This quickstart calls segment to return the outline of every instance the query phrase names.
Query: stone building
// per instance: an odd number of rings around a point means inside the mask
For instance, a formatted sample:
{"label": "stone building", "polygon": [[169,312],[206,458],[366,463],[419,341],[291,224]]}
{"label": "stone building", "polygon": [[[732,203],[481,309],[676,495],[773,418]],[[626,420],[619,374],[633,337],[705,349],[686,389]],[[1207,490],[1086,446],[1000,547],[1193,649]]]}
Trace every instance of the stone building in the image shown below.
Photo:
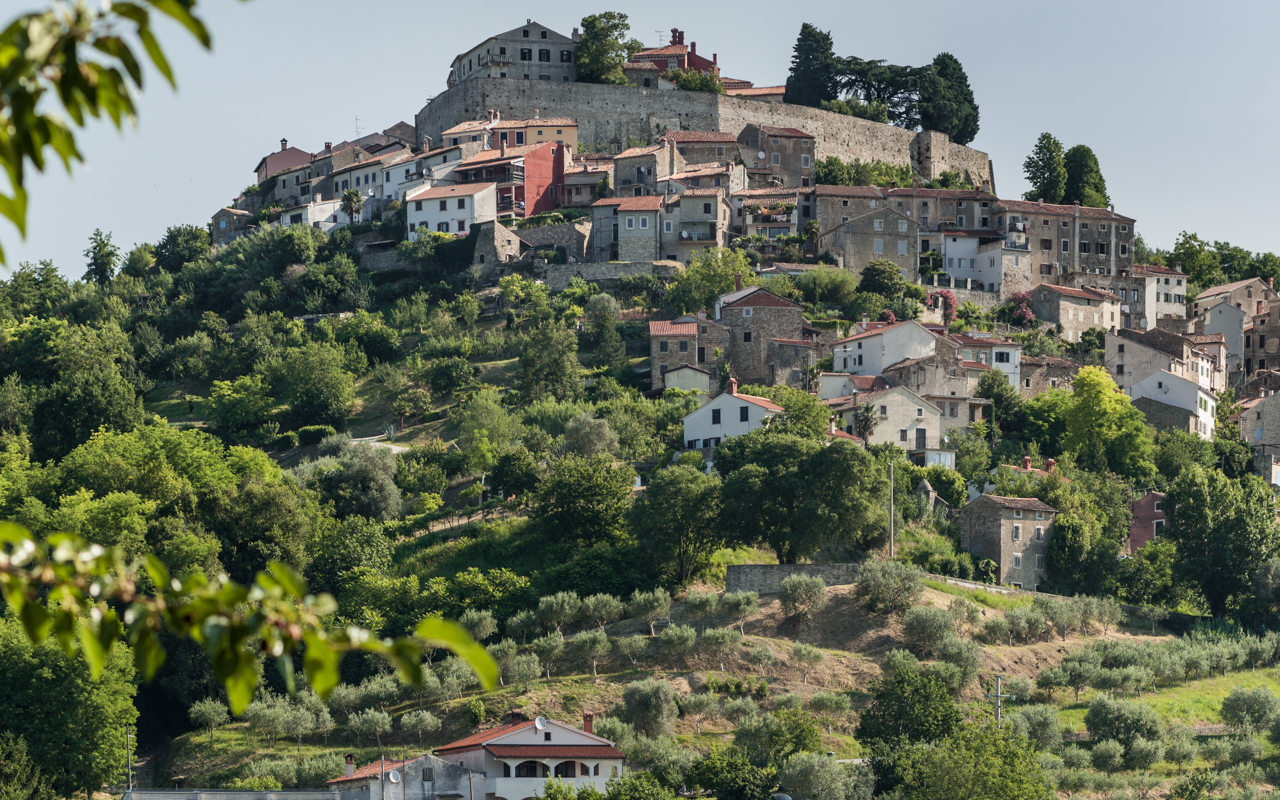
{"label": "stone building", "polygon": [[663,142],[669,140],[675,142],[678,153],[690,164],[701,164],[733,162],[738,153],[737,138],[733,133],[717,131],[670,130],[659,135],[658,141]]}
{"label": "stone building", "polygon": [[737,136],[739,154],[749,169],[768,170],[769,182],[788,187],[808,187],[814,184],[815,154],[815,137],[797,128],[758,124],[747,124]]}
{"label": "stone building", "polygon": [[818,221],[820,231],[831,231],[840,225],[874,210],[885,207],[885,197],[880,187],[870,186],[845,186],[817,185],[813,192],[814,203],[813,218]]}
{"label": "stone building", "polygon": [[483,788],[485,784],[485,774],[428,754],[404,760],[381,759],[356,768],[353,755],[346,755],[346,775],[326,782],[326,787],[332,791],[335,800],[432,800],[451,797],[469,797],[477,784]]}
{"label": "stone building", "polygon": [[463,184],[493,182],[497,189],[497,212],[500,218],[510,217],[523,218],[556,209],[556,188],[564,185],[564,171],[566,164],[573,163],[569,147],[546,143],[511,147],[502,143],[497,149],[482,150],[467,158],[449,164],[451,179],[443,181]]}
{"label": "stone building", "polygon": [[578,29],[574,27],[571,36],[564,36],[529,18],[526,24],[489,38],[456,56],[451,64],[446,86],[451,88],[464,81],[479,78],[493,78],[570,83],[576,81],[576,64],[574,55],[579,37]]}
{"label": "stone building", "polygon": [[1277,295],[1271,284],[1264,279],[1255,277],[1208,288],[1199,293],[1192,305],[1191,316],[1196,317],[1201,315],[1209,308],[1225,301],[1234,307],[1244,310],[1250,319],[1256,315],[1265,313],[1276,300]]}
{"label": "stone building", "polygon": [[661,195],[626,196],[600,200],[592,204],[592,261],[654,261],[660,258],[662,245],[659,221],[664,199]]}
{"label": "stone building", "polygon": [[1248,374],[1244,372],[1244,338],[1246,326],[1251,328],[1252,324],[1246,312],[1224,301],[1201,311],[1200,315],[1193,319],[1189,335],[1221,335],[1226,352],[1226,359],[1228,379],[1232,386],[1240,379],[1246,379]]}
{"label": "stone building", "polygon": [[912,462],[920,466],[940,465],[951,469],[955,467],[956,450],[948,439],[951,426],[947,425],[945,412],[932,402],[903,386],[892,386],[886,389],[863,392],[822,401],[837,419],[841,428],[850,435],[856,435],[855,418],[861,408],[868,404],[872,405],[873,425],[871,433],[865,440],[867,444],[890,444],[903,448]]}
{"label": "stone building", "polygon": [[477,238],[472,263],[483,267],[486,274],[500,270],[502,265],[516,261],[520,258],[523,246],[520,237],[513,231],[495,221],[490,221],[476,226],[471,233]]}
{"label": "stone building", "polygon": [[975,560],[989,559],[997,564],[996,579],[999,584],[1035,591],[1045,577],[1046,560],[1054,529],[1055,509],[1034,498],[1016,498],[985,494],[969,502],[958,514],[961,548],[972,554]]}
{"label": "stone building", "polygon": [[571,117],[542,117],[539,109],[534,117],[525,119],[503,119],[499,110],[489,110],[487,119],[470,120],[451,127],[440,134],[441,146],[456,146],[470,142],[481,143],[486,149],[499,147],[503,142],[512,147],[554,142],[577,149],[578,144],[577,124]]}
{"label": "stone building", "polygon": [[685,164],[684,158],[679,153],[673,140],[654,145],[630,148],[618,154],[614,159],[614,191],[619,196],[639,196],[659,194],[658,184],[669,176],[681,172]]}
{"label": "stone building", "polygon": [[864,324],[856,327],[850,335],[833,343],[833,371],[867,375],[881,375],[885,369],[904,360],[929,357],[936,352],[940,338],[916,320],[908,320],[886,324],[866,324],[864,319]]}
{"label": "stone building", "polygon": [[249,212],[232,208],[221,208],[213,216],[211,222],[211,241],[214,246],[223,246],[240,237],[248,234],[255,228],[249,223],[252,216]]}
{"label": "stone building", "polygon": [[713,248],[727,247],[729,243],[729,230],[731,222],[731,209],[727,200],[725,189],[709,187],[690,189],[680,194],[666,196],[661,213],[661,258],[668,260],[677,260],[688,264],[697,252]]}
{"label": "stone building", "polygon": [[1158,329],[1145,332],[1121,329],[1114,334],[1108,333],[1105,340],[1104,365],[1113,373],[1117,385],[1122,389],[1145,379],[1152,374],[1162,370],[1195,382],[1202,388],[1215,394],[1226,390],[1225,346],[1219,336],[1192,337]]}
{"label": "stone building", "polygon": [[308,166],[312,159],[312,154],[294,147],[289,146],[287,139],[283,138],[280,141],[280,150],[272,152],[261,158],[253,170],[256,176],[256,182],[261,186],[271,177],[285,171]]}
{"label": "stone building", "polygon": [[1115,275],[1122,269],[1128,270],[1133,268],[1133,241],[1135,220],[1115,213],[1113,209],[1085,207],[1075,204],[1069,206],[1017,200],[1000,200],[993,210],[996,227],[1006,238],[1024,242],[1041,275],[1048,277],[1071,271]]}
{"label": "stone building", "polygon": [[864,212],[845,221],[830,230],[820,232],[817,238],[818,252],[829,252],[835,255],[841,265],[859,275],[872,260],[886,260],[894,262],[907,282],[915,282],[919,260],[918,241],[918,223],[913,219],[891,208],[883,207]]}
{"label": "stone building", "polygon": [[958,349],[940,341],[936,354],[922,358],[904,360],[890,366],[883,371],[883,377],[895,386],[903,386],[936,406],[941,413],[941,428],[944,435],[954,430],[960,432],[986,416],[984,409],[991,404],[991,400],[975,396],[978,379],[992,367],[978,362],[962,360]]}
{"label": "stone building", "polygon": [[630,86],[647,89],[659,89],[668,90],[677,88],[675,84],[661,78],[662,72],[655,63],[646,61],[636,62],[632,61],[623,63],[623,74]]}
{"label": "stone building", "polygon": [[742,165],[729,162],[721,164],[712,162],[702,163],[686,163],[683,171],[668,176],[659,183],[659,189],[664,193],[679,193],[690,188],[723,188],[729,196],[747,190],[748,180],[746,169]]}
{"label": "stone building", "polygon": [[801,357],[805,364],[816,363],[816,353],[799,344],[793,345],[806,351],[809,355],[798,356],[788,349],[795,342],[811,342],[819,337],[821,332],[808,327],[804,318],[802,306],[757,286],[753,286],[723,295],[717,300],[717,321],[729,328],[730,336],[727,353],[733,374],[741,383],[752,384],[805,386],[806,377],[800,364]]}
{"label": "stone building", "polygon": [[1215,424],[1215,413],[1218,401],[1216,395],[1200,386],[1195,376],[1176,375],[1166,370],[1157,370],[1142,380],[1127,383],[1124,390],[1132,399],[1134,407],[1142,411],[1148,423],[1158,430],[1175,429],[1186,431],[1207,440],[1212,440]]}
{"label": "stone building", "polygon": [[1119,311],[1119,298],[1110,292],[1091,288],[1078,289],[1048,284],[1042,284],[1031,292],[1033,312],[1036,318],[1060,326],[1062,338],[1070,342],[1077,342],[1085,331],[1096,328],[1106,331],[1116,328]]}
{"label": "stone building", "polygon": [[1046,274],[1035,274],[1031,276],[1035,283],[1051,283],[1076,288],[1092,288],[1106,290],[1118,296],[1120,305],[1119,328],[1150,330],[1156,328],[1161,320],[1182,320],[1186,318],[1186,296],[1185,275],[1175,269],[1148,265],[1135,265],[1130,268],[1120,267],[1114,275],[1103,275],[1092,272],[1066,272],[1060,275]]}
{"label": "stone building", "polygon": [[665,375],[670,370],[685,365],[699,365],[706,362],[705,346],[700,349],[698,338],[698,324],[692,321],[649,321],[651,385],[654,390],[666,387]]}
{"label": "stone building", "polygon": [[984,189],[927,189],[914,186],[910,187],[891,186],[883,190],[886,203],[892,208],[917,220],[920,224],[922,236],[954,230],[994,230],[994,210],[999,201],[991,192],[989,183],[984,183]]}
{"label": "stone building", "polygon": [[613,161],[603,162],[593,161],[586,162],[575,162],[572,166],[566,165],[562,190],[557,194],[560,207],[588,207],[598,199],[598,189],[602,180],[607,180],[608,191],[612,191],[613,181]]}
{"label": "stone building", "polygon": [[586,219],[579,219],[569,223],[521,228],[514,232],[522,243],[522,251],[537,251],[555,250],[563,254],[568,264],[582,263],[588,259],[588,245],[591,239],[592,222]]}
{"label": "stone building", "polygon": [[1024,354],[1020,359],[1021,364],[1019,389],[1024,398],[1030,399],[1050,390],[1057,389],[1072,390],[1074,377],[1080,369],[1080,365],[1067,359],[1048,356],[1028,356]]}
{"label": "stone building", "polygon": [[671,28],[669,42],[665,45],[655,48],[642,48],[633,55],[632,62],[653,64],[661,72],[678,69],[690,69],[701,73],[719,75],[718,56],[714,52],[711,59],[697,54],[697,42],[685,43],[685,32],[677,28]]}

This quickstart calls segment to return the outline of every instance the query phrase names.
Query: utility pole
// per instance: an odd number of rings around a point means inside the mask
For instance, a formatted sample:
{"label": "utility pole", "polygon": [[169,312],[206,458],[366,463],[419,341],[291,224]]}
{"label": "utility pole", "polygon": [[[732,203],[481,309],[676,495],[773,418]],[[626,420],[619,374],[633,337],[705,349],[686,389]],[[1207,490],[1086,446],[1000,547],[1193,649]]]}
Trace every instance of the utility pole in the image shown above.
{"label": "utility pole", "polygon": [[1002,688],[1003,676],[999,674],[996,678],[996,687],[995,694],[987,694],[986,699],[995,699],[995,719],[997,726],[1001,723],[1002,717],[1002,699],[1017,700],[1015,696],[1002,694]]}
{"label": "utility pole", "polygon": [[130,733],[130,726],[125,724],[125,743],[126,789],[127,792],[131,792],[133,788],[132,763],[132,755],[131,740],[137,737]]}
{"label": "utility pole", "polygon": [[895,556],[894,549],[894,466],[892,461],[890,461],[890,512],[889,527],[890,549],[890,556],[891,560]]}

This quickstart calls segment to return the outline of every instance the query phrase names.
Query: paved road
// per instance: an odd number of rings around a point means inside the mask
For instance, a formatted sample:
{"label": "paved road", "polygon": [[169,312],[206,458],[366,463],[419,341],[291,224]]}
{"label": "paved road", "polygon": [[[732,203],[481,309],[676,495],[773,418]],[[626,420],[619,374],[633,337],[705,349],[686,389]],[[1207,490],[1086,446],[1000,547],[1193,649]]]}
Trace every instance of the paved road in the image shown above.
{"label": "paved road", "polygon": [[351,439],[353,443],[360,442],[368,443],[375,446],[385,448],[390,450],[394,453],[399,453],[406,452],[409,448],[404,446],[393,444],[382,440],[385,438],[385,434],[381,434],[372,437],[356,438]]}

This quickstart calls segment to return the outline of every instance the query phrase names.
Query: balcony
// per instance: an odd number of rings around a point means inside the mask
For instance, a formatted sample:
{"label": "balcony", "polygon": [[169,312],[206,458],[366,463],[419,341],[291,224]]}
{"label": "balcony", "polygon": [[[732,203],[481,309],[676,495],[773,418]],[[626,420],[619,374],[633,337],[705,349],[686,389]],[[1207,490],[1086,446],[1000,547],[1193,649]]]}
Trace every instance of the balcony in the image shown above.
{"label": "balcony", "polygon": [[509,65],[513,62],[512,57],[508,55],[498,55],[484,54],[477,57],[477,66],[482,66],[486,64]]}
{"label": "balcony", "polygon": [[524,166],[514,165],[504,168],[487,168],[455,172],[459,183],[467,184],[476,183],[523,184],[525,176]]}

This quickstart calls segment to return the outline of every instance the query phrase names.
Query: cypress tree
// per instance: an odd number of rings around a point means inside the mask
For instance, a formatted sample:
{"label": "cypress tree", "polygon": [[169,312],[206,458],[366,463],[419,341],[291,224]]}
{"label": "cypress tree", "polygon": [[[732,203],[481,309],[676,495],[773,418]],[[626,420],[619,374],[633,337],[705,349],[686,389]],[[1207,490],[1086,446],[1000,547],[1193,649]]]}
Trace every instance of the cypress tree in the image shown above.
{"label": "cypress tree", "polygon": [[1076,145],[1066,152],[1063,160],[1066,173],[1065,192],[1063,202],[1068,204],[1078,202],[1083,206],[1105,208],[1111,204],[1097,158],[1093,151],[1087,145]]}
{"label": "cypress tree", "polygon": [[837,59],[833,51],[833,41],[829,32],[824,32],[807,23],[803,23],[794,48],[791,71],[786,83],[785,102],[792,104],[817,107],[824,101],[834,100],[837,96],[839,70]]}
{"label": "cypress tree", "polygon": [[1024,175],[1033,188],[1023,196],[1029,200],[1041,200],[1048,203],[1061,203],[1065,194],[1067,175],[1064,161],[1063,148],[1060,142],[1050,133],[1042,133],[1033,151],[1024,162]]}

